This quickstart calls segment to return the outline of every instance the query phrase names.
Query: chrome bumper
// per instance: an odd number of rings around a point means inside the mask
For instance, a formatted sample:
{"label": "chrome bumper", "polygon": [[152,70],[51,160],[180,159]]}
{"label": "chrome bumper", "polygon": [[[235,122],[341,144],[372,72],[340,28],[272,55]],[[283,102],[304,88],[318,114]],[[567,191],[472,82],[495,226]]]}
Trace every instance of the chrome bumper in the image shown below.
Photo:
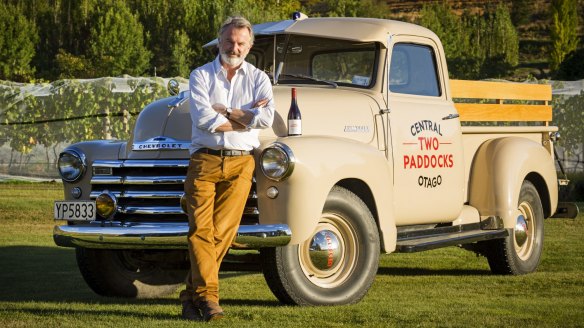
{"label": "chrome bumper", "polygon": [[[109,249],[187,249],[187,235],[189,228],[187,223],[164,223],[160,222],[138,223],[104,222],[93,221],[82,225],[55,225],[53,232],[53,237],[56,245],[66,247],[102,248]],[[291,239],[291,231],[287,225],[278,224],[276,225],[260,225],[240,226],[235,240],[231,247],[243,249],[258,249],[262,247],[275,247],[287,245]]]}

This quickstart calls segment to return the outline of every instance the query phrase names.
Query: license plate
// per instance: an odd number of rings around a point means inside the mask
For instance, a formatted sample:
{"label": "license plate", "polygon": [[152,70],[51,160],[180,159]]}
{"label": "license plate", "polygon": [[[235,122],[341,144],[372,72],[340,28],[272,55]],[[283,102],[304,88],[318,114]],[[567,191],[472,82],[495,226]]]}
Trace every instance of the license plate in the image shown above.
{"label": "license plate", "polygon": [[54,219],[59,220],[67,220],[71,221],[75,220],[82,221],[88,221],[96,219],[96,206],[95,201],[55,201],[54,206]]}

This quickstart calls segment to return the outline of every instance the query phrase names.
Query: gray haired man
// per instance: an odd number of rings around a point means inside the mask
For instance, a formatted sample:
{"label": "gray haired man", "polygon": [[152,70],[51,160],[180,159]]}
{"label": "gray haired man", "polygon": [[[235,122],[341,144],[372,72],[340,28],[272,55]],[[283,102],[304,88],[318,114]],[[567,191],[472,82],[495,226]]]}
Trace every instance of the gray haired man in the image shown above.
{"label": "gray haired man", "polygon": [[219,54],[215,60],[196,69],[190,74],[190,108],[192,123],[192,142],[189,150],[191,155],[185,186],[189,223],[188,243],[191,269],[186,281],[186,289],[181,292],[180,299],[183,305],[182,317],[189,320],[217,320],[225,315],[219,304],[219,266],[235,237],[250,189],[255,165],[252,151],[259,146],[259,129],[270,127],[273,121],[274,109],[272,86],[268,77],[264,72],[244,61],[252,46],[254,38],[251,24],[243,17],[230,17],[222,25],[219,32]]}

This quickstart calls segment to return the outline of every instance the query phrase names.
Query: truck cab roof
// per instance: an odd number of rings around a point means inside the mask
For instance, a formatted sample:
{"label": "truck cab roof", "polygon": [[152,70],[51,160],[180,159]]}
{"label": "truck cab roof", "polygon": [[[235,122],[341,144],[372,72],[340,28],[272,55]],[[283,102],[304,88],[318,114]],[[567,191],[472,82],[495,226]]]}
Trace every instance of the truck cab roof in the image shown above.
{"label": "truck cab roof", "polygon": [[[400,21],[372,18],[340,17],[327,17],[325,18],[309,18],[298,20],[288,20],[258,24],[253,26],[255,36],[283,34],[291,34],[356,41],[369,42],[378,42],[383,45],[386,45],[388,36],[396,34],[408,34],[432,38],[438,41],[438,37],[430,30],[421,26]],[[217,46],[218,40],[214,40],[206,44],[205,48]]]}

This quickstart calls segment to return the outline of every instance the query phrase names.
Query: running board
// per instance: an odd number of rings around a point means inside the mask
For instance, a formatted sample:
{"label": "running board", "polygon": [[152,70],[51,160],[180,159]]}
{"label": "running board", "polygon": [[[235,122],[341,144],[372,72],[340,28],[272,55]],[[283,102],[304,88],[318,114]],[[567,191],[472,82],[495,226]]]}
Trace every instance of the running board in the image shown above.
{"label": "running board", "polygon": [[396,252],[409,253],[429,250],[449,246],[454,246],[487,240],[504,238],[508,236],[508,231],[504,229],[499,230],[473,230],[451,233],[440,234],[436,235],[411,237],[398,238],[396,249]]}

